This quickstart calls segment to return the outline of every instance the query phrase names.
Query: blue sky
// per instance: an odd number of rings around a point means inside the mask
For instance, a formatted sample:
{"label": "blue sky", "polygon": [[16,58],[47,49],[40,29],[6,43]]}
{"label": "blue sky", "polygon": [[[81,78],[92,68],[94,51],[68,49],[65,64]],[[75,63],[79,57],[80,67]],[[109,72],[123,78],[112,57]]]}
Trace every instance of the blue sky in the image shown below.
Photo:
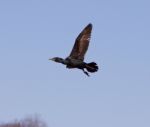
{"label": "blue sky", "polygon": [[[4,122],[11,121],[15,119],[21,119],[29,115],[40,114],[49,127],[92,127],[134,127],[149,127],[150,125],[150,67],[150,7],[149,9],[150,2],[147,0],[128,0],[124,1],[114,0],[88,0],[74,0],[76,1],[64,0],[60,1],[54,0],[26,0],[22,1],[18,0],[1,0],[0,3],[0,122]],[[55,55],[64,58],[68,56],[74,43],[75,38],[88,23],[93,23],[93,28],[91,42],[85,60],[87,62],[96,61],[101,68],[96,74],[91,74],[90,78],[85,76],[80,70],[71,70],[67,69],[62,65],[47,60]]]}

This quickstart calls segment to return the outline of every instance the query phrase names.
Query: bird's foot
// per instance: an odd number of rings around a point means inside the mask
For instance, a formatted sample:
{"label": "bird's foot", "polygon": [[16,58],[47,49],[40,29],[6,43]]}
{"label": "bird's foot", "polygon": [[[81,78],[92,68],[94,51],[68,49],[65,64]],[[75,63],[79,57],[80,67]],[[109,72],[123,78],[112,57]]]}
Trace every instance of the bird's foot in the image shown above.
{"label": "bird's foot", "polygon": [[83,68],[83,72],[89,77],[90,76],[88,72],[86,72]]}

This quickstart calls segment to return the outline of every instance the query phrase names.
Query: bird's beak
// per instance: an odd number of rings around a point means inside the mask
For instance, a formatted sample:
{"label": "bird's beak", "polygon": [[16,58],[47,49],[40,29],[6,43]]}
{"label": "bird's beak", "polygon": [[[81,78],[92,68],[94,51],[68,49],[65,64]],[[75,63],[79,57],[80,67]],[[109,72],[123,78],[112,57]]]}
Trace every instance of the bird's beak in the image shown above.
{"label": "bird's beak", "polygon": [[52,58],[48,59],[54,61],[54,59]]}

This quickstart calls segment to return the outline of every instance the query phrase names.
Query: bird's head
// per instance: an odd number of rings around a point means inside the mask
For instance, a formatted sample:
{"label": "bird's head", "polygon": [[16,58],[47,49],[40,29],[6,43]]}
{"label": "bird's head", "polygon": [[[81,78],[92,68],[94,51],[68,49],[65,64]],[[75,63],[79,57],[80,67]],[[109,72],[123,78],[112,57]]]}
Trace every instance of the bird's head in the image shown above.
{"label": "bird's head", "polygon": [[58,57],[56,57],[48,59],[51,60],[55,62],[62,63],[63,59]]}

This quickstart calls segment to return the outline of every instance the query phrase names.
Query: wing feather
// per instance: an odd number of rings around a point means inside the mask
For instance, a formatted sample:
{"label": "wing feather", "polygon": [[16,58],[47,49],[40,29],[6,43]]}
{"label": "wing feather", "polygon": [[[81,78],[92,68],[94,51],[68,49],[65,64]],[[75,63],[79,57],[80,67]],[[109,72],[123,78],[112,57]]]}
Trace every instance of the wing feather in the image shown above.
{"label": "wing feather", "polygon": [[88,24],[78,36],[75,41],[75,43],[71,52],[69,56],[70,58],[75,59],[84,60],[84,57],[88,48],[91,36],[92,26],[92,24]]}

